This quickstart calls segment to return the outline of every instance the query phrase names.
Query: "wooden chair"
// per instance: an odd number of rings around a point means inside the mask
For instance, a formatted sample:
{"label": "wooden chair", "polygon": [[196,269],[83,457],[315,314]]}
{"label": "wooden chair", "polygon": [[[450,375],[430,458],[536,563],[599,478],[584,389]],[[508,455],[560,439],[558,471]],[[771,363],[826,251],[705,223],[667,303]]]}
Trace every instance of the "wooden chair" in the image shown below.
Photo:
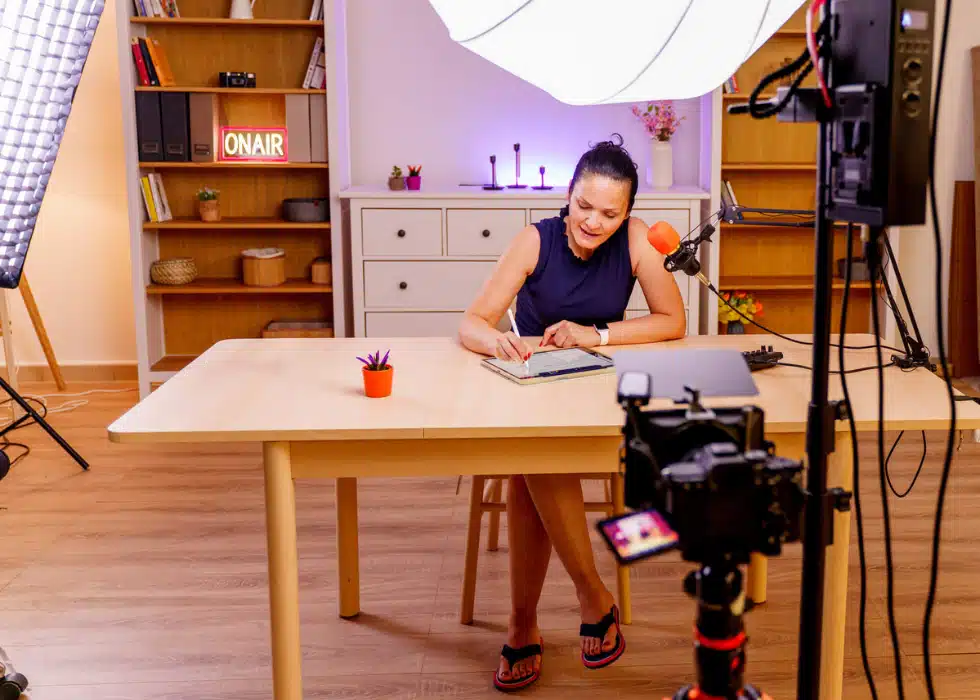
{"label": "wooden chair", "polygon": [[[471,624],[473,620],[478,557],[481,535],[482,518],[484,513],[489,513],[488,551],[496,551],[499,543],[500,515],[507,509],[503,497],[503,484],[505,477],[495,476],[473,476],[471,485],[460,618],[461,624]],[[601,512],[608,516],[625,513],[623,490],[623,476],[617,473],[580,474],[582,480],[600,480],[604,483],[605,501],[585,502],[586,512]],[[630,624],[631,614],[629,568],[617,565],[617,592],[622,624]]]}

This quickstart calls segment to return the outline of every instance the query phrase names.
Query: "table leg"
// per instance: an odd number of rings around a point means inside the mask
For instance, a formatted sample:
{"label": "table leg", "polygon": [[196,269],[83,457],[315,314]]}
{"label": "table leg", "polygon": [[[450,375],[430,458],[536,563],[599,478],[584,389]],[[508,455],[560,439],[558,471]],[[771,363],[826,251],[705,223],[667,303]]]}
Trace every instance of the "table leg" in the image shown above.
{"label": "table leg", "polygon": [[[622,624],[631,624],[631,596],[629,576],[631,567],[617,565],[617,592]],[[612,474],[610,488],[614,515],[622,515],[626,513],[624,498],[624,483],[623,476],[617,472]]]}
{"label": "table leg", "polygon": [[482,516],[483,493],[486,477],[474,475],[472,479],[469,503],[469,516],[464,557],[464,577],[460,613],[460,624],[472,624],[475,599],[475,591]]}
{"label": "table leg", "polygon": [[[823,625],[820,678],[821,690],[819,700],[841,700],[842,695],[845,642],[845,623],[847,599],[851,512],[835,512],[833,518],[833,544],[827,548],[823,603]],[[846,491],[853,491],[853,472],[852,447],[850,433],[837,433],[835,450],[828,458],[827,489],[840,487]]]}
{"label": "table leg", "polygon": [[350,618],[359,614],[359,565],[358,542],[357,479],[352,477],[336,478],[336,529],[339,584],[339,615],[344,618]]}
{"label": "table leg", "polygon": [[301,654],[298,593],[298,565],[294,482],[291,473],[289,444],[282,442],[263,443],[271,621],[273,683],[275,700],[302,700]]}

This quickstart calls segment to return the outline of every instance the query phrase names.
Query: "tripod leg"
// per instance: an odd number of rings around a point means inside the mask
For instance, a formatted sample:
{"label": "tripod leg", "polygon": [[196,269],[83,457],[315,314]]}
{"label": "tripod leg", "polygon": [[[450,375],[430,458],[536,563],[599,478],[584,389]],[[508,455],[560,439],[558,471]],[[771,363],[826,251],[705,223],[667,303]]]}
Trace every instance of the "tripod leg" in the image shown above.
{"label": "tripod leg", "polygon": [[89,467],[88,463],[72,448],[70,444],[55,431],[40,414],[4,380],[0,376],[0,388],[7,392],[16,403],[62,447],[83,469],[87,470]]}
{"label": "tripod leg", "polygon": [[38,308],[28,283],[26,274],[22,274],[19,284],[20,291],[33,326],[58,389],[63,392],[66,388],[66,384],[57,361]]}

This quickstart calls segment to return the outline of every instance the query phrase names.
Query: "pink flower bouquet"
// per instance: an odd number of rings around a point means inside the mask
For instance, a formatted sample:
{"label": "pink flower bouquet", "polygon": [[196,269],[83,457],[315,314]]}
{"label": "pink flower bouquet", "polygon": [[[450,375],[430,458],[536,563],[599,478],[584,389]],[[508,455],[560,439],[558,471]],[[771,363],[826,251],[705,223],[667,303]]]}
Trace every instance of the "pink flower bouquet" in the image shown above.
{"label": "pink flower bouquet", "polygon": [[680,122],[686,117],[678,117],[672,102],[668,100],[660,102],[648,102],[645,109],[635,104],[632,108],[632,113],[643,122],[645,129],[649,135],[659,141],[668,142],[677,129]]}

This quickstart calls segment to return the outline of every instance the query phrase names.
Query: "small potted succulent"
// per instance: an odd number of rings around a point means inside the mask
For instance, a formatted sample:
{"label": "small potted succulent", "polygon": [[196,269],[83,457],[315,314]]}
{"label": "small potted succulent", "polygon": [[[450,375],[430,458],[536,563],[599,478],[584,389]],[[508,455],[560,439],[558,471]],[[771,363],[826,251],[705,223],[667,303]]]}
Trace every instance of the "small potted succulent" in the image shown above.
{"label": "small potted succulent", "polygon": [[409,174],[406,180],[408,190],[420,190],[421,184],[421,173],[422,167],[421,165],[415,166],[409,165]]}
{"label": "small potted succulent", "polygon": [[402,171],[399,166],[394,165],[391,174],[388,179],[388,185],[390,190],[401,190],[405,189],[405,179]]}
{"label": "small potted succulent", "polygon": [[214,189],[207,187],[202,187],[197,193],[200,218],[204,221],[209,222],[214,222],[219,221],[221,217],[219,203],[219,190]]}
{"label": "small potted succulent", "polygon": [[369,354],[366,359],[361,357],[356,358],[363,363],[362,372],[365,395],[372,398],[382,398],[390,395],[392,390],[393,368],[388,362],[390,350],[382,357],[380,351],[373,355]]}

